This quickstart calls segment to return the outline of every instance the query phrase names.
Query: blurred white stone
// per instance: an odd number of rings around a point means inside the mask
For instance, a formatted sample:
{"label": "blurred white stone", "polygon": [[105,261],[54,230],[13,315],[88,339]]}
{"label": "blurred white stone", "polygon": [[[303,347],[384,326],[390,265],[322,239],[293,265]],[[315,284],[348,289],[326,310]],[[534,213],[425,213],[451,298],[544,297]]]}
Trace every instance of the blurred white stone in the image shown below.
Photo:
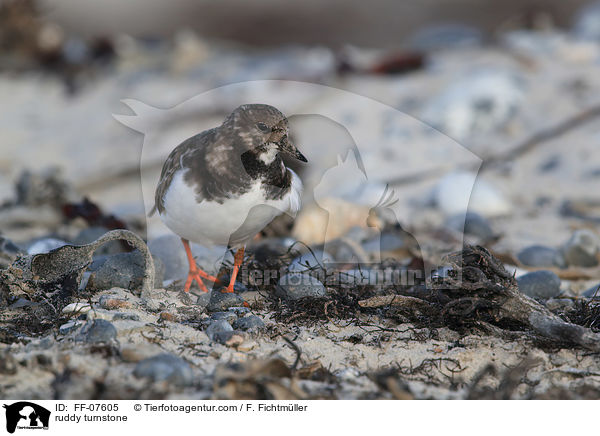
{"label": "blurred white stone", "polygon": [[458,214],[466,214],[467,211],[474,212],[486,217],[500,216],[509,214],[511,210],[511,205],[501,192],[493,185],[477,177],[477,173],[459,172],[451,173],[443,177],[433,190],[433,203],[447,216]]}

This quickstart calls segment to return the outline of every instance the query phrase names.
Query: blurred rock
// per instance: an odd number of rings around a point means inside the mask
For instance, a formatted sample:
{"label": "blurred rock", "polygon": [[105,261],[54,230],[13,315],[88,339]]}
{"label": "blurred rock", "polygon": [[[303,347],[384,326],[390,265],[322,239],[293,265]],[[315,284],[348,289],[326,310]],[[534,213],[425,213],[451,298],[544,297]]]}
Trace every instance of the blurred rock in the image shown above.
{"label": "blurred rock", "polygon": [[566,263],[562,254],[559,250],[549,247],[539,245],[535,245],[526,248],[519,252],[517,256],[518,260],[525,265],[536,267],[553,267],[566,268]]}
{"label": "blurred rock", "polygon": [[495,235],[487,219],[476,213],[472,212],[468,212],[465,214],[458,214],[451,217],[446,221],[446,227],[464,234],[474,236],[483,241],[488,241],[494,238]]}
{"label": "blurred rock", "polygon": [[161,381],[166,381],[177,386],[190,386],[193,382],[193,373],[189,364],[179,357],[165,353],[142,360],[136,366],[133,373],[137,378],[147,378],[154,382]]}
{"label": "blurred rock", "polygon": [[210,292],[210,300],[206,308],[208,312],[213,312],[224,311],[231,307],[243,306],[244,303],[244,299],[236,293],[221,292],[220,290],[216,289]]}
{"label": "blurred rock", "polygon": [[233,328],[245,331],[257,331],[261,330],[265,328],[265,324],[263,320],[259,317],[255,315],[248,315],[244,317],[237,319],[233,324]]}
{"label": "blurred rock", "polygon": [[600,41],[600,2],[594,2],[586,5],[577,12],[573,28],[573,33],[579,38]]}
{"label": "blurred rock", "polygon": [[[75,245],[81,245],[88,244],[93,242],[110,230],[104,227],[93,226],[84,229],[73,239],[72,243]],[[94,254],[94,257],[105,255],[110,255],[120,253],[124,251],[122,243],[119,241],[111,241],[99,247]]]}
{"label": "blurred rock", "polygon": [[532,298],[544,300],[556,297],[561,293],[560,288],[561,280],[556,274],[550,271],[541,270],[526,274],[517,278],[517,281],[520,292]]}
{"label": "blurred rock", "polygon": [[317,279],[311,276],[307,273],[291,272],[282,277],[279,281],[277,287],[277,293],[284,299],[291,300],[295,300],[306,297],[317,298],[323,298],[327,297],[327,291],[323,284]]}
{"label": "blurred rock", "polygon": [[82,333],[85,337],[86,342],[90,343],[109,342],[116,339],[117,334],[117,330],[112,323],[103,319],[95,319],[82,328]]}
{"label": "blurred rock", "polygon": [[211,323],[207,328],[205,332],[212,342],[213,341],[218,342],[223,344],[233,336],[234,330],[232,326],[225,320],[216,320]]}
{"label": "blurred rock", "polygon": [[[121,253],[106,257],[102,263],[91,274],[88,280],[87,289],[95,291],[107,290],[116,287],[132,290],[141,289],[144,272],[144,259],[141,253],[137,250],[129,253]],[[155,271],[155,276],[154,285],[156,289],[162,287],[164,270],[164,266],[158,258],[154,257]]]}
{"label": "blurred rock", "polygon": [[425,27],[419,30],[409,38],[411,46],[417,49],[426,51],[453,48],[463,48],[476,47],[481,45],[483,41],[483,34],[479,29],[464,25],[451,23]]}
{"label": "blurred rock", "polygon": [[566,244],[562,247],[562,251],[569,266],[590,267],[594,267],[598,265],[598,254],[600,245],[600,241],[594,232],[585,229],[574,232],[572,236]]}

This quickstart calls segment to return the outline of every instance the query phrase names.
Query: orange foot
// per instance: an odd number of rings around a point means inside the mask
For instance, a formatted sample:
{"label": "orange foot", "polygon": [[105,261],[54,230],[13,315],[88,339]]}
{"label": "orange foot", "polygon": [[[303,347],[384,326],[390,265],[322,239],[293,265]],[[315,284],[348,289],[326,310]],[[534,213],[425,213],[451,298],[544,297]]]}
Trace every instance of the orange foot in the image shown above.
{"label": "orange foot", "polygon": [[189,264],[189,271],[187,279],[184,288],[184,292],[189,292],[192,282],[195,280],[198,284],[201,290],[208,293],[208,290],[202,279],[205,279],[214,282],[219,283],[219,280],[217,278],[210,275],[205,272],[198,267],[195,262],[192,255],[188,240],[182,238],[181,239],[185,249]]}
{"label": "orange foot", "polygon": [[225,293],[234,293],[234,285],[241,265],[243,260],[245,249],[243,246],[242,248],[238,249],[234,256],[234,264],[232,273],[228,287],[221,292]]}

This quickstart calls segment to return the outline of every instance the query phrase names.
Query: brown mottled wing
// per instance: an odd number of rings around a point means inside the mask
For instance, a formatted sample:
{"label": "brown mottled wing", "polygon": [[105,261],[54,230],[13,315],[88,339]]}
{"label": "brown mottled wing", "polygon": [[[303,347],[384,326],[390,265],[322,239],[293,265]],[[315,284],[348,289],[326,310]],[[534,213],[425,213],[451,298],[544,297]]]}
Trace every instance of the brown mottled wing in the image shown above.
{"label": "brown mottled wing", "polygon": [[150,217],[157,209],[160,213],[164,213],[164,196],[170,185],[176,172],[183,168],[185,158],[193,154],[204,156],[204,150],[214,136],[215,129],[211,129],[189,138],[176,147],[167,158],[163,166],[158,184],[155,193],[155,205],[149,214]]}

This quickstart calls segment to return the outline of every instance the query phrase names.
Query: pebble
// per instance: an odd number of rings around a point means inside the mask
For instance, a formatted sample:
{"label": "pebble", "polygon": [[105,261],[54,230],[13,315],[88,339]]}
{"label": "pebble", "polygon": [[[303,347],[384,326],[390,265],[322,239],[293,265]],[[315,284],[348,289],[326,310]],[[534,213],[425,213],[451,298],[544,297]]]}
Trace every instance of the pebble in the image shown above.
{"label": "pebble", "polygon": [[118,320],[124,320],[139,321],[140,319],[139,315],[132,313],[118,312],[120,313],[115,313],[113,316],[113,320],[117,321]]}
{"label": "pebble", "polygon": [[567,243],[563,245],[562,250],[567,263],[571,266],[586,267],[594,267],[598,265],[598,251],[600,246],[600,242],[596,234],[589,230],[579,230],[574,233]]}
{"label": "pebble", "polygon": [[558,296],[561,292],[560,288],[561,280],[556,274],[551,271],[542,270],[528,273],[517,278],[517,281],[520,292],[532,298],[546,300]]}
{"label": "pebble", "polygon": [[95,319],[87,324],[83,329],[82,332],[85,336],[85,340],[89,343],[109,342],[114,339],[116,339],[117,334],[117,330],[111,322],[101,319]]}
{"label": "pebble", "polygon": [[461,24],[442,24],[438,25],[426,26],[419,30],[410,37],[410,42],[411,46],[418,50],[424,50],[426,51],[453,48],[476,47],[482,45],[484,39],[483,34],[479,29]]}
{"label": "pebble", "polygon": [[59,333],[63,335],[69,334],[70,333],[76,330],[80,327],[85,324],[85,321],[79,320],[72,320],[62,324],[59,328]]}
{"label": "pebble", "polygon": [[277,286],[277,293],[283,298],[289,300],[296,300],[304,297],[319,298],[323,298],[327,297],[327,292],[325,287],[320,281],[306,273],[292,272],[281,277]]}
{"label": "pebble", "polygon": [[566,267],[566,263],[562,254],[559,250],[553,248],[540,245],[535,245],[533,246],[527,247],[518,253],[517,257],[519,261],[525,265],[535,267],[555,267],[564,268]]}
{"label": "pebble", "polygon": [[210,299],[208,304],[206,308],[208,312],[215,312],[224,311],[232,307],[236,307],[244,305],[244,300],[241,296],[236,293],[226,293],[219,290],[215,290],[210,293]]}
{"label": "pebble", "polygon": [[243,316],[251,311],[250,310],[248,307],[244,307],[242,306],[240,307],[231,307],[228,309],[229,311],[234,313],[238,316]]}
{"label": "pebble", "polygon": [[104,295],[99,298],[99,305],[104,309],[110,310],[119,309],[124,309],[131,308],[132,306],[131,302],[125,300],[112,297],[113,296]]}
{"label": "pebble", "polygon": [[511,210],[511,205],[500,191],[492,184],[480,178],[474,173],[464,172],[455,172],[447,175],[441,179],[433,190],[432,195],[432,201],[442,213],[447,216],[452,216],[460,214],[464,215],[469,212],[474,212],[479,214],[484,217],[492,217],[508,215]]}
{"label": "pebble", "polygon": [[483,241],[487,241],[493,239],[495,235],[487,219],[475,212],[468,212],[465,214],[459,214],[451,216],[446,222],[446,227],[459,232],[476,237]]}
{"label": "pebble", "polygon": [[179,357],[174,355],[165,353],[141,360],[136,366],[133,373],[137,378],[147,378],[155,382],[160,381],[166,381],[177,386],[190,386],[193,382],[193,373],[189,364]]}
{"label": "pebble", "polygon": [[238,319],[233,322],[233,328],[246,331],[256,331],[261,330],[265,328],[265,324],[263,320],[259,317],[255,315],[249,315]]}
{"label": "pebble", "polygon": [[211,341],[219,342],[223,344],[233,336],[234,332],[233,328],[228,321],[220,319],[212,322],[207,328],[205,332]]}
{"label": "pebble", "polygon": [[319,265],[323,265],[324,262],[332,262],[334,258],[332,255],[327,252],[320,250],[313,250],[312,253],[308,252],[297,257],[293,259],[288,267],[288,271],[292,272],[293,271],[300,272],[315,268],[319,268]]}
{"label": "pebble", "polygon": [[[145,266],[142,254],[136,250],[130,253],[122,253],[108,256],[102,264],[90,276],[88,280],[87,289],[94,291],[108,290],[114,287],[118,287],[128,289],[139,289],[142,285],[144,270]],[[155,287],[162,287],[164,267],[160,259],[155,258]]]}
{"label": "pebble", "polygon": [[231,324],[232,323],[237,319],[237,315],[233,312],[229,311],[222,311],[218,312],[215,312],[210,315],[210,320],[213,321],[224,320]]}

